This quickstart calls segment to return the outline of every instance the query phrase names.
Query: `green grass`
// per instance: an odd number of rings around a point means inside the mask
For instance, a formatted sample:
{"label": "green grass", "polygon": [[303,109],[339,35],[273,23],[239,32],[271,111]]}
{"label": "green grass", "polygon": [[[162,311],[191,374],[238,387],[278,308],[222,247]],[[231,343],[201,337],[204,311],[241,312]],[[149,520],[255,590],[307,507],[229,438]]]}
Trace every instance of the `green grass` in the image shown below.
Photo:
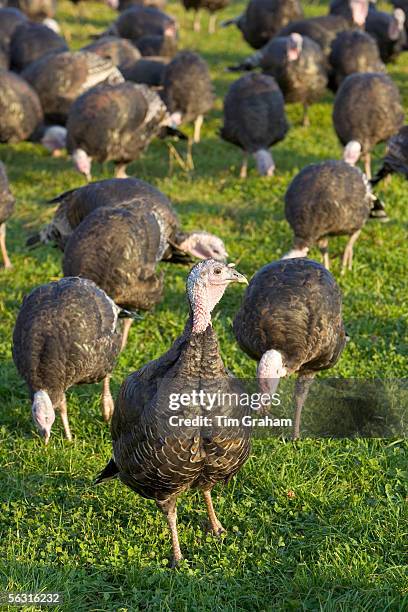
{"label": "green grass", "polygon": [[[57,250],[44,248],[28,252],[24,245],[26,236],[53,215],[45,200],[82,183],[67,159],[52,159],[38,146],[27,144],[0,147],[0,157],[6,164],[17,201],[16,212],[8,224],[8,247],[15,269],[0,274],[1,509],[0,590],[63,591],[66,610],[247,610],[402,611],[408,609],[407,444],[402,441],[379,440],[331,441],[305,440],[296,444],[275,440],[255,441],[251,458],[228,489],[216,488],[214,504],[228,532],[221,542],[205,534],[205,510],[198,493],[188,493],[179,500],[180,543],[188,559],[177,572],[165,568],[171,545],[164,521],[152,502],[142,499],[117,482],[94,488],[91,481],[110,456],[110,435],[99,413],[99,387],[79,386],[68,393],[70,421],[76,440],[66,443],[58,419],[47,449],[34,431],[25,385],[16,373],[11,356],[11,334],[21,299],[35,286],[61,276],[61,257]],[[311,128],[298,127],[302,109],[295,104],[287,107],[292,128],[285,141],[273,149],[278,171],[273,179],[260,179],[252,168],[247,182],[239,181],[240,151],[218,139],[223,95],[235,77],[224,69],[251,52],[236,29],[219,30],[215,36],[206,35],[207,16],[200,37],[191,32],[192,17],[172,2],[168,10],[180,20],[182,46],[198,50],[209,62],[218,100],[204,127],[202,143],[194,151],[196,170],[190,176],[177,167],[169,176],[167,146],[162,142],[153,143],[144,157],[130,166],[131,173],[156,185],[172,199],[186,229],[201,228],[220,234],[240,271],[250,276],[262,265],[279,257],[291,245],[291,234],[283,215],[283,196],[290,180],[305,164],[342,155],[331,122],[332,94],[311,108]],[[344,316],[351,339],[332,375],[365,378],[402,378],[408,375],[407,320],[407,184],[396,176],[381,192],[391,219],[387,225],[369,222],[356,245],[354,271],[339,277],[343,237],[332,241],[333,271],[344,293]],[[165,351],[183,328],[187,310],[184,294],[186,268],[167,266],[165,300],[131,330],[129,343],[113,375],[114,393],[128,373]],[[103,5],[86,2],[78,9],[65,0],[60,3],[59,20],[72,48],[79,48],[111,21],[115,14]],[[253,377],[256,365],[238,349],[231,332],[231,320],[239,304],[243,288],[233,288],[227,292],[216,315],[215,325],[226,365],[238,376]],[[389,68],[408,103],[408,55]],[[112,167],[95,165],[95,179],[111,177]],[[239,13],[241,2],[224,11],[223,18]],[[326,11],[315,2],[308,15]],[[376,166],[384,148],[375,151]]]}

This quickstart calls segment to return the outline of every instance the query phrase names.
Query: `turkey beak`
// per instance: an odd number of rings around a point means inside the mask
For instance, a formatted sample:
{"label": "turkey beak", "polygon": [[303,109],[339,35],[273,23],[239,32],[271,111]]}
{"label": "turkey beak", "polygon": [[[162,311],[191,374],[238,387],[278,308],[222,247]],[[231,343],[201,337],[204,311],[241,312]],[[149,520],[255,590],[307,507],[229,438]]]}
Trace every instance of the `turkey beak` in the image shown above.
{"label": "turkey beak", "polygon": [[230,282],[235,282],[248,285],[249,284],[247,278],[243,275],[241,274],[233,268],[233,264],[229,264],[228,266],[230,275],[229,278]]}

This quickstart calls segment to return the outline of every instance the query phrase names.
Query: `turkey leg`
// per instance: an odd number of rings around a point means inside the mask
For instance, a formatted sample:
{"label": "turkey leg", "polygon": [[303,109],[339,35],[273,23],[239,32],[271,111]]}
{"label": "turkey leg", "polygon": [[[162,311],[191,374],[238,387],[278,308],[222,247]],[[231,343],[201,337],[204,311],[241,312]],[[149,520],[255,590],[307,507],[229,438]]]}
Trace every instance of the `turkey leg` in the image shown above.
{"label": "turkey leg", "polygon": [[123,329],[122,336],[121,351],[123,351],[126,346],[128,338],[129,331],[132,324],[133,320],[132,318],[125,318],[123,322]]}
{"label": "turkey leg", "polygon": [[71,441],[72,440],[72,436],[69,424],[67,410],[67,406],[66,397],[64,393],[62,400],[59,405],[60,413],[62,422],[67,440]]}
{"label": "turkey leg", "polygon": [[157,503],[159,507],[163,512],[166,516],[167,521],[171,534],[173,554],[173,557],[170,564],[172,568],[175,568],[183,557],[181,552],[178,535],[177,524],[177,518],[176,497],[172,497],[165,501],[158,501]]}
{"label": "turkey leg", "polygon": [[113,414],[114,408],[114,402],[110,390],[110,375],[107,375],[103,380],[103,386],[101,402],[102,414],[103,418],[105,422],[109,422]]}
{"label": "turkey leg", "polygon": [[4,223],[0,224],[0,248],[5,268],[8,269],[12,268],[12,265],[10,259],[9,259],[6,247],[6,225],[7,224]]}
{"label": "turkey leg", "polygon": [[211,490],[203,491],[203,494],[206,506],[211,529],[214,534],[218,536],[225,532],[225,530],[216,515],[213,505],[211,493]]}
{"label": "turkey leg", "polygon": [[294,395],[295,397],[295,420],[294,427],[293,440],[296,440],[300,438],[300,433],[301,413],[305,402],[309,392],[309,390],[314,378],[314,375],[310,376],[299,376],[296,382]]}
{"label": "turkey leg", "polygon": [[358,238],[362,230],[357,230],[351,237],[346,247],[343,255],[342,266],[341,274],[344,274],[347,267],[350,271],[352,269],[353,253],[353,249],[354,245]]}

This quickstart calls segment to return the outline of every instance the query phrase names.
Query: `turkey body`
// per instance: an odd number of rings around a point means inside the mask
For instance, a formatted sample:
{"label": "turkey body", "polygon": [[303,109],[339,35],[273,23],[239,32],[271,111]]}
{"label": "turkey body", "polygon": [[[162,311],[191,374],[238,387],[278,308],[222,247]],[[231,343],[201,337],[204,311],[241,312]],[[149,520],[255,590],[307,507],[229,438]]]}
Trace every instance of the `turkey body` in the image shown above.
{"label": "turkey body", "polygon": [[82,50],[94,53],[105,59],[110,59],[114,65],[118,67],[121,72],[131,66],[141,58],[140,53],[136,47],[129,41],[123,38],[112,36],[105,36],[84,47]]}
{"label": "turkey body", "polygon": [[256,49],[263,47],[271,39],[285,26],[291,22],[303,18],[303,11],[299,0],[250,0],[244,13],[236,19],[225,24],[235,23],[242,33],[244,38],[249,45]]}
{"label": "turkey body", "polygon": [[140,39],[146,36],[170,36],[175,38],[177,33],[175,20],[165,13],[153,7],[139,6],[132,6],[121,13],[117,19],[108,31],[107,34],[118,36],[130,40],[135,46]]}
{"label": "turkey body", "polygon": [[86,152],[89,157],[99,162],[114,161],[119,167],[117,176],[124,172],[123,168],[130,162],[137,159],[147,148],[151,141],[160,131],[167,114],[166,107],[157,94],[150,90],[144,85],[139,85],[128,82],[115,85],[103,84],[95,87],[82,94],[73,104],[69,112],[67,123],[67,148],[70,153],[74,153],[79,149]]}
{"label": "turkey body", "polygon": [[368,33],[358,30],[353,30],[340,33],[332,44],[332,48],[329,60],[331,68],[330,81],[331,89],[336,91],[345,78],[351,74],[358,73],[376,72],[377,73],[385,72],[386,68],[381,59],[376,41]]}
{"label": "turkey body", "polygon": [[6,268],[10,268],[11,264],[6,247],[6,222],[13,212],[15,204],[15,200],[9,188],[8,178],[4,164],[0,161],[0,250],[2,255],[4,267]]}
{"label": "turkey body", "polygon": [[161,86],[167,61],[166,58],[156,57],[145,57],[137,61],[133,64],[121,70],[124,77],[127,80],[137,83],[145,84],[151,87],[157,87]]}
{"label": "turkey body", "polygon": [[181,51],[175,57],[165,68],[163,76],[163,99],[171,115],[180,114],[179,124],[194,121],[195,125],[194,136],[194,142],[199,142],[201,126],[204,116],[213,106],[215,97],[207,63],[197,54],[189,51]]}
{"label": "turkey body", "polygon": [[27,22],[27,18],[22,12],[17,9],[8,7],[0,8],[0,42],[5,53],[9,54],[9,47],[12,36],[17,27],[21,24]]}
{"label": "turkey body", "polygon": [[[39,392],[44,392],[51,403],[50,411],[59,406],[66,435],[70,439],[71,435],[67,418],[65,394],[66,390],[76,384],[97,382],[108,377],[112,370],[120,350],[121,338],[117,325],[120,310],[104,292],[89,280],[76,278],[65,278],[59,281],[52,282],[34,289],[24,300],[18,315],[13,335],[13,358],[18,371],[27,383],[34,404],[39,404],[33,410],[35,421],[37,412],[46,411],[46,407],[41,406],[42,394],[35,396]],[[109,420],[113,405],[110,393],[104,399],[104,417]],[[47,441],[52,424],[41,430]],[[40,416],[37,421],[37,426],[44,423]]]}
{"label": "turkey body", "polygon": [[346,341],[341,311],[341,293],[333,277],[322,265],[308,259],[287,259],[267,264],[257,272],[250,282],[245,294],[240,308],[233,322],[233,331],[241,349],[252,358],[259,362],[258,373],[261,389],[265,379],[270,392],[276,390],[279,378],[297,372],[299,377],[296,387],[295,394],[296,410],[294,436],[299,437],[301,411],[311,382],[317,372],[333,367],[337,363]]}
{"label": "turkey body", "polygon": [[[260,150],[263,157],[257,159],[258,168],[261,173],[270,175],[274,168],[273,161],[268,150],[272,145],[282,140],[288,131],[288,127],[284,107],[284,99],[281,91],[275,80],[268,75],[256,74],[250,74],[242,77],[232,84],[224,101],[224,125],[221,131],[221,138],[243,149],[244,153],[258,154]],[[241,177],[246,176],[246,154],[241,172]],[[266,169],[262,168],[263,159],[269,157]]]}
{"label": "turkey body", "polygon": [[0,70],[0,142],[7,143],[17,143],[27,139],[39,128],[43,121],[43,114],[40,101],[38,96],[34,89],[24,80],[14,73],[4,70]]}
{"label": "turkey body", "polygon": [[81,52],[65,52],[48,55],[32,63],[23,71],[22,76],[38,93],[45,117],[49,121],[65,125],[70,108],[75,100],[86,91],[98,84],[103,82],[111,84],[122,83],[124,79],[118,69],[109,59],[105,59],[91,52],[79,51]]}
{"label": "turkey body", "polygon": [[352,142],[358,142],[361,148],[361,153],[365,156],[367,177],[371,179],[371,167],[370,154],[375,145],[388,139],[398,131],[403,124],[404,114],[399,91],[397,87],[388,75],[377,73],[366,73],[362,74],[352,74],[344,80],[336,95],[333,111],[333,121],[335,130],[340,141],[344,146]]}
{"label": "turkey body", "polygon": [[375,10],[369,12],[366,22],[366,31],[376,40],[382,61],[386,63],[394,61],[407,45],[407,35],[405,29],[405,14],[401,9],[397,9],[392,15],[386,12]]}
{"label": "turkey body", "polygon": [[167,245],[161,234],[160,219],[152,212],[125,210],[121,208],[112,208],[100,207],[88,215],[71,235],[64,250],[63,271],[65,276],[78,276],[92,280],[119,306],[131,310],[149,310],[161,300],[163,288],[163,275],[156,273],[156,267]]}
{"label": "turkey body", "polygon": [[408,126],[403,126],[396,135],[392,136],[387,143],[386,154],[382,161],[382,166],[374,178],[371,182],[372,185],[375,185],[387,176],[395,173],[400,174],[406,178],[408,178]]}
{"label": "turkey body", "polygon": [[20,25],[16,28],[11,39],[10,48],[11,68],[19,73],[31,63],[50,53],[57,53],[69,50],[65,41],[62,37],[46,26],[40,23],[27,22]]}
{"label": "turkey body", "polygon": [[194,22],[194,29],[196,32],[200,31],[201,27],[199,11],[204,10],[210,13],[208,32],[211,34],[215,32],[216,12],[220,11],[228,6],[231,0],[182,0],[182,4],[186,10],[194,10],[196,15]]}
{"label": "turkey body", "polygon": [[[293,249],[296,257],[301,250],[301,255],[305,256],[312,245],[319,245],[325,258],[325,266],[329,268],[329,261],[327,247],[327,237],[338,235],[350,235],[353,245],[368,218],[373,205],[373,197],[367,180],[359,169],[355,168],[343,161],[331,161],[310,165],[304,168],[292,181],[285,195],[285,216],[294,233],[294,240]],[[346,247],[343,269],[348,265],[351,269],[352,255],[351,249],[351,260]]]}
{"label": "turkey body", "polygon": [[[198,488],[203,491],[213,532],[218,535],[223,529],[215,514],[211,499],[211,490],[217,482],[227,483],[238,471],[248,457],[250,446],[248,434],[222,428],[180,427],[172,431],[165,423],[174,412],[169,409],[169,391],[218,390],[222,393],[241,393],[240,384],[226,370],[220,355],[217,337],[211,325],[210,311],[219,300],[228,282],[245,282],[244,277],[224,264],[218,264],[211,259],[196,265],[190,273],[187,285],[191,308],[191,315],[183,333],[166,353],[129,376],[122,385],[115,409],[111,431],[114,458],[100,475],[97,482],[116,475],[130,488],[144,497],[154,499],[167,516],[173,543],[174,565],[181,559],[176,522],[176,498],[188,488]],[[205,409],[191,401],[189,406],[182,408],[178,416],[203,416]],[[216,413],[226,416],[236,412],[238,407],[227,403],[215,407]],[[217,296],[209,307],[207,299],[216,286]],[[202,326],[201,315],[207,319]]]}

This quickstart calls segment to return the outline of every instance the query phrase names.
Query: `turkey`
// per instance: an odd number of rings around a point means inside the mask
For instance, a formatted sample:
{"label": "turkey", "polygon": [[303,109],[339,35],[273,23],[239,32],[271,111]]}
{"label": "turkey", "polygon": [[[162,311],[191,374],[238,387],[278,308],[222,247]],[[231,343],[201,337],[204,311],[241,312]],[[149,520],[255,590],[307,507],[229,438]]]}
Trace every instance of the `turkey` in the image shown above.
{"label": "turkey", "polygon": [[403,175],[408,180],[408,126],[403,126],[396,135],[392,136],[387,143],[386,154],[382,161],[382,165],[380,169],[370,183],[374,185],[378,183],[386,177],[394,173]]}
{"label": "turkey", "polygon": [[130,40],[133,44],[137,46],[137,42],[145,36],[159,36],[164,37],[177,38],[177,28],[174,19],[165,13],[153,7],[139,6],[133,6],[121,13],[121,14],[104,35],[117,36]]}
{"label": "turkey", "polygon": [[349,76],[344,80],[336,95],[333,112],[333,121],[335,130],[339,139],[344,146],[344,160],[351,164],[356,164],[362,154],[365,160],[365,170],[367,177],[371,179],[371,150],[379,143],[387,140],[398,131],[403,124],[404,115],[399,89],[388,75],[377,73],[357,73]]}
{"label": "turkey", "polygon": [[9,47],[12,36],[16,28],[23,23],[27,23],[27,18],[22,12],[14,8],[6,7],[4,8],[0,8],[0,40],[6,52],[8,52]]}
{"label": "turkey", "polygon": [[221,130],[220,134],[223,139],[243,149],[244,156],[240,174],[241,178],[246,178],[247,173],[248,153],[254,156],[259,173],[265,176],[273,176],[275,165],[269,149],[272,145],[284,139],[288,129],[288,125],[285,113],[283,95],[274,78],[270,76],[256,73],[241,77],[231,85],[224,101],[224,125]]}
{"label": "turkey", "polygon": [[54,19],[56,12],[56,0],[8,0],[7,4],[9,7],[13,7],[18,9],[26,15],[30,20],[42,22],[47,19]]}
{"label": "turkey", "polygon": [[27,383],[32,401],[32,413],[35,424],[48,444],[55,416],[54,409],[59,407],[66,437],[72,439],[68,420],[65,393],[71,386],[81,383],[94,383],[103,380],[102,413],[105,420],[109,421],[113,411],[113,402],[109,387],[109,378],[120,350],[121,336],[118,326],[118,318],[122,313],[107,295],[91,281],[78,278],[66,278],[37,287],[25,297],[17,318],[13,335],[13,357],[17,370]]}
{"label": "turkey", "polygon": [[161,87],[164,73],[167,62],[166,58],[158,57],[145,57],[147,58],[142,58],[131,65],[121,70],[125,80],[131,81],[135,83],[145,84],[151,87]]}
{"label": "turkey", "polygon": [[306,36],[299,35],[297,32],[285,37],[275,37],[260,50],[245,60],[242,64],[230,69],[235,70],[250,70],[260,67],[264,73],[274,77],[282,91],[286,102],[298,102],[302,104],[304,109],[303,122],[304,126],[310,125],[307,110],[309,105],[322,97],[325,93],[328,81],[326,62],[322,51],[318,44]]}
{"label": "turkey", "polygon": [[311,260],[298,258],[278,261],[266,265],[257,272],[250,282],[244,296],[242,304],[233,322],[233,331],[241,349],[258,363],[257,375],[261,392],[272,395],[278,387],[279,379],[294,373],[298,374],[295,389],[295,403],[294,440],[300,437],[301,412],[313,379],[318,372],[333,367],[338,361],[346,342],[346,337],[342,319],[340,290],[331,274],[320,264]]}
{"label": "turkey", "polygon": [[14,197],[10,192],[6,170],[4,164],[0,161],[0,249],[3,261],[4,268],[8,269],[12,267],[11,261],[8,256],[6,245],[6,222],[13,212],[15,203]]}
{"label": "turkey", "polygon": [[375,39],[379,48],[381,59],[386,63],[390,62],[396,59],[399,54],[403,51],[407,43],[407,35],[405,29],[405,13],[401,8],[396,8],[393,14],[381,11],[370,11],[367,18],[365,28],[367,32]]}
{"label": "turkey", "polygon": [[[349,19],[353,19],[352,4],[351,0],[331,0],[330,4],[329,13],[333,15],[341,15]],[[377,10],[375,5],[377,0],[368,2],[368,10],[369,12]],[[365,0],[361,0],[361,3],[365,10],[366,3]]]}
{"label": "turkey", "polygon": [[343,161],[330,160],[319,164],[308,165],[293,179],[285,195],[285,216],[294,233],[293,249],[284,258],[306,257],[310,248],[314,245],[318,245],[324,257],[324,265],[329,269],[328,236],[346,235],[351,236],[343,255],[342,272],[352,268],[353,246],[370,214],[375,199],[365,176],[356,168]]}
{"label": "turkey", "polygon": [[62,37],[46,26],[40,23],[34,23],[28,22],[20,25],[16,28],[11,39],[10,46],[11,67],[19,73],[31,63],[48,54],[53,53],[59,53],[68,50],[67,44]]}
{"label": "turkey", "polygon": [[178,46],[177,38],[173,36],[150,35],[146,35],[141,38],[135,43],[140,53],[143,57],[152,57],[173,58],[177,52]]}
{"label": "turkey", "polygon": [[197,143],[200,139],[200,134],[204,116],[213,106],[215,97],[207,63],[197,54],[190,51],[181,51],[175,57],[165,68],[162,82],[163,86],[162,97],[171,116],[172,121],[175,126],[194,121],[194,132],[193,141]]}
{"label": "turkey", "polygon": [[391,0],[391,4],[396,8],[402,9],[404,13],[405,17],[405,29],[407,37],[407,41],[405,45],[405,50],[408,49],[408,0]]}
{"label": "turkey", "polygon": [[170,119],[166,107],[157,94],[146,86],[127,82],[115,85],[103,84],[94,87],[80,96],[70,108],[67,121],[67,148],[72,157],[76,169],[86,177],[88,181],[91,180],[91,164],[93,159],[99,162],[114,161],[116,168],[116,178],[126,178],[126,165],[137,159],[146,150],[152,139],[160,134],[175,132],[169,127]]}
{"label": "turkey", "polygon": [[40,101],[37,94],[27,82],[14,73],[3,70],[0,70],[0,142],[5,143],[16,143],[28,139],[43,122],[43,115]]}
{"label": "turkey", "polygon": [[122,75],[110,59],[102,58],[94,53],[85,51],[67,52],[48,55],[32,63],[20,74],[38,93],[46,120],[57,123],[65,124],[70,108],[75,100],[82,94],[99,83],[115,84],[124,82]]}
{"label": "turkey", "polygon": [[[235,397],[241,392],[241,384],[227,372],[221,357],[217,338],[211,323],[211,313],[229,284],[248,282],[234,268],[211,260],[207,260],[194,266],[187,279],[187,293],[190,305],[190,316],[183,333],[165,354],[130,375],[122,385],[115,408],[111,426],[113,457],[96,479],[97,484],[116,477],[133,490],[146,498],[154,500],[166,516],[171,535],[173,552],[172,566],[177,565],[182,557],[178,538],[176,502],[179,495],[190,488],[199,488],[203,493],[212,532],[219,536],[224,530],[214,511],[211,495],[212,488],[219,482],[228,483],[248,458],[250,447],[249,433],[222,427],[206,427],[182,425],[175,430],[170,417],[189,418],[208,416],[208,410],[194,399],[196,393],[219,391],[220,395],[228,393]],[[176,414],[170,407],[171,391],[188,391],[191,399],[188,406],[182,404]],[[222,404],[222,399],[213,409],[214,414],[228,416],[242,412],[237,400]]]}
{"label": "turkey", "polygon": [[137,6],[141,5],[142,6],[150,6],[162,10],[164,9],[166,4],[166,0],[108,0],[108,4],[113,8],[121,12],[135,5]]}
{"label": "turkey", "polygon": [[8,70],[10,62],[9,58],[9,54],[8,51],[3,44],[0,43],[0,70]]}
{"label": "turkey", "polygon": [[140,59],[141,55],[137,48],[129,41],[123,38],[112,36],[107,36],[97,40],[83,48],[82,51],[88,51],[96,54],[103,58],[111,60],[114,65],[118,67],[121,72],[131,66]]}
{"label": "turkey", "polygon": [[359,27],[364,27],[365,22],[368,12],[368,0],[350,0],[350,4],[351,12],[349,17],[338,15],[326,15],[292,22],[280,30],[277,36],[287,36],[293,33],[297,33],[310,38],[320,45],[325,56],[328,60],[331,50],[331,46],[337,35],[341,32]]}
{"label": "turkey", "polygon": [[380,57],[378,47],[375,41],[370,35],[365,32],[357,30],[341,32],[336,38],[332,45],[332,49],[329,60],[331,68],[330,81],[330,86],[333,91],[336,91],[344,79],[351,74],[357,73],[374,72],[386,72],[386,68]]}
{"label": "turkey", "polygon": [[278,31],[291,22],[303,18],[303,11],[299,0],[250,0],[243,14],[236,18],[223,22],[222,26],[227,26],[235,24],[241,31],[246,42],[253,48],[258,49],[264,46],[272,38],[278,33]]}
{"label": "turkey", "polygon": [[182,230],[181,225],[176,213],[167,197],[156,188],[140,179],[128,178],[126,179],[109,179],[91,183],[87,185],[64,193],[51,201],[52,204],[58,204],[53,220],[37,234],[28,239],[28,243],[31,247],[40,242],[45,244],[53,243],[63,250],[74,229],[91,213],[96,209],[100,207],[120,208],[137,212],[142,210],[147,213],[154,212],[158,218],[161,230],[161,241],[165,248],[162,255],[162,260],[172,262],[190,262],[189,257],[196,257],[202,259],[211,258],[223,261],[227,259],[228,255],[221,239],[207,232],[195,231],[187,233]]}
{"label": "turkey", "polygon": [[182,0],[182,4],[187,11],[192,10],[195,12],[194,22],[193,23],[193,28],[195,32],[200,32],[201,28],[201,21],[200,10],[206,10],[210,13],[208,28],[208,33],[211,34],[215,33],[216,25],[216,12],[225,8],[230,4],[230,0]]}

